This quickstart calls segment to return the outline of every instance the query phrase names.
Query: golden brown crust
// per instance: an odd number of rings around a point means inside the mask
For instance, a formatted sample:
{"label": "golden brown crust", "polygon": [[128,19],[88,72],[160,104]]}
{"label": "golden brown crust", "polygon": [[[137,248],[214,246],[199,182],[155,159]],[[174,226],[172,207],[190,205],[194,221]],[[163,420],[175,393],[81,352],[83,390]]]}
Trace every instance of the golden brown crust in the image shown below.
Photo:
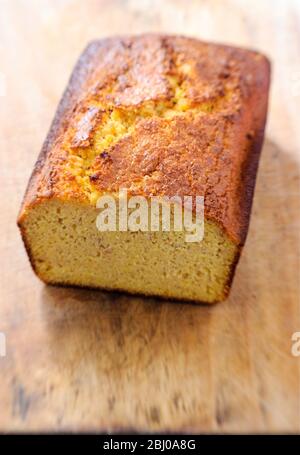
{"label": "golden brown crust", "polygon": [[[265,125],[270,68],[267,59],[257,52],[201,42],[190,38],[155,35],[144,35],[139,37],[112,38],[91,43],[80,58],[61,102],[31,179],[19,218],[20,223],[28,207],[46,198],[78,199],[89,203],[88,195],[91,189],[98,192],[113,191],[126,187],[132,194],[155,195],[205,195],[205,217],[215,220],[237,244],[243,245],[247,233],[257,166]],[[126,130],[105,148],[96,142],[96,130],[104,127],[110,114],[116,112],[122,114],[122,128]],[[73,161],[78,158],[81,164],[79,178],[74,171]],[[83,177],[88,183],[87,187],[82,185]],[[132,113],[136,116],[131,120]]]}

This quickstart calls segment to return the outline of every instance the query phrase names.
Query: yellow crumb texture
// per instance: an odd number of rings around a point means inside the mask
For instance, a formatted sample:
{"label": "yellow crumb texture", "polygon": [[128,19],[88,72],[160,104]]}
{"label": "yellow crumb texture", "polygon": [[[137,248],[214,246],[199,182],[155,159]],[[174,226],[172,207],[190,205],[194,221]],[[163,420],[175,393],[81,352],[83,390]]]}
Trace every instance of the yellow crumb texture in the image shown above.
{"label": "yellow crumb texture", "polygon": [[225,237],[217,226],[210,222],[205,222],[205,235],[202,242],[189,243],[185,241],[185,232],[99,232],[96,227],[97,210],[80,204],[52,201],[37,205],[26,219],[24,227],[27,234],[27,240],[31,246],[31,252],[36,270],[41,279],[48,283],[85,286],[111,290],[124,290],[130,292],[185,300],[200,301],[211,303],[224,299],[228,290],[226,286],[231,267],[237,252],[237,247]]}

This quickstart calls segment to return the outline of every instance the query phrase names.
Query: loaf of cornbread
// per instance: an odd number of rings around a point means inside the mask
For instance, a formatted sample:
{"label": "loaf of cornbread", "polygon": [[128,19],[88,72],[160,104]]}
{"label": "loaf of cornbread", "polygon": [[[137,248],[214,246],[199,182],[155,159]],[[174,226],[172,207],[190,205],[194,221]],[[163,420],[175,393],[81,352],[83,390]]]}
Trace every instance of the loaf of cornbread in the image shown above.
{"label": "loaf of cornbread", "polygon": [[[247,232],[258,162],[263,138],[267,107],[270,67],[268,60],[258,52],[221,45],[211,44],[182,36],[142,35],[143,36],[110,38],[90,43],[77,63],[31,177],[18,219],[18,224],[33,268],[39,277],[47,283],[116,290],[175,299],[212,303],[226,299]],[[204,196],[204,236],[201,242],[186,242],[184,231],[158,229],[154,232],[136,231],[99,231],[95,223],[99,210],[95,205],[100,195],[110,195],[117,199],[120,189],[126,189],[128,196],[160,197],[169,196]]]}

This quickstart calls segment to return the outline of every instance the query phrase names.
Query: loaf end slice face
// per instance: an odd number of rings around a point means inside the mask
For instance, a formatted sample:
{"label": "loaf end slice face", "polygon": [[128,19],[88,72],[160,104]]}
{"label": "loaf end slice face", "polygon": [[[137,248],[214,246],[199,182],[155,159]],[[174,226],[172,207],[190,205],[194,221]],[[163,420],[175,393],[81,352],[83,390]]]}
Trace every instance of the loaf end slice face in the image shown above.
{"label": "loaf end slice face", "polygon": [[[259,156],[263,139],[267,108],[270,67],[268,60],[258,52],[208,43],[179,36],[144,35],[135,37],[111,38],[91,43],[79,59],[62,99],[30,180],[19,215],[18,223],[32,266],[39,277],[47,283],[116,290],[175,299],[211,303],[224,300],[228,294],[236,265],[247,233]],[[101,197],[108,196],[120,203],[120,190],[126,191],[127,198],[142,196],[149,202],[154,198],[179,198],[200,196],[204,198],[204,235],[202,241],[186,242],[186,230],[168,229],[111,230],[100,231],[95,224],[100,210],[95,206]],[[197,214],[194,204],[191,209],[193,218]]]}

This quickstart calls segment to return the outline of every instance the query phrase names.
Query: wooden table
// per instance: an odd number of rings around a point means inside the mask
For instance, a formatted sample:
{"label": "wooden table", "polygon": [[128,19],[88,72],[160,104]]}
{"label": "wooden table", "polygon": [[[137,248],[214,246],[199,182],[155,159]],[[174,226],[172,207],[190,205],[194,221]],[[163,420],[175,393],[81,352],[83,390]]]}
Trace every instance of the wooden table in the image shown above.
{"label": "wooden table", "polygon": [[[300,70],[300,10],[298,1],[239,0],[191,1],[152,1],[0,0],[0,44],[1,236],[1,278],[0,331],[6,336],[6,357],[0,357],[0,431],[122,431],[265,432],[300,432],[300,386],[299,357],[291,355],[292,334],[300,329],[299,292],[299,258]],[[268,54],[273,63],[273,80],[269,119],[259,172],[249,236],[236,275],[231,295],[227,302],[214,306],[201,306],[171,303],[116,294],[44,286],[31,271],[15,222],[27,181],[59,99],[76,59],[89,40],[112,34],[140,33],[146,31],[163,31],[256,48]]]}

